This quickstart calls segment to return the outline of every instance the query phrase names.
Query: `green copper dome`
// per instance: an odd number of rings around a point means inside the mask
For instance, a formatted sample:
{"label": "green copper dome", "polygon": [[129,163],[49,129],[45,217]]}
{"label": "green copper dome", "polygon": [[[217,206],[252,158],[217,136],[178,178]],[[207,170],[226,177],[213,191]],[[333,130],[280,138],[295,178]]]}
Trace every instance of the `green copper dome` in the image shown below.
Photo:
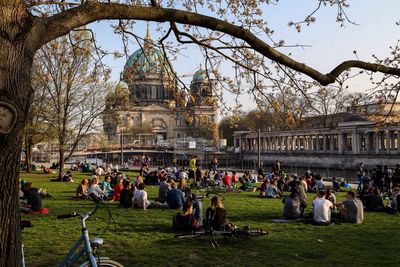
{"label": "green copper dome", "polygon": [[122,79],[127,82],[134,80],[141,77],[145,75],[155,75],[161,79],[165,79],[174,80],[169,77],[173,77],[173,71],[167,62],[162,52],[152,46],[151,39],[146,38],[143,48],[137,50],[130,56],[125,65],[122,75]]}
{"label": "green copper dome", "polygon": [[197,70],[199,71],[196,71],[193,77],[193,82],[202,81],[207,81],[208,79],[207,72],[205,70],[201,69]]}

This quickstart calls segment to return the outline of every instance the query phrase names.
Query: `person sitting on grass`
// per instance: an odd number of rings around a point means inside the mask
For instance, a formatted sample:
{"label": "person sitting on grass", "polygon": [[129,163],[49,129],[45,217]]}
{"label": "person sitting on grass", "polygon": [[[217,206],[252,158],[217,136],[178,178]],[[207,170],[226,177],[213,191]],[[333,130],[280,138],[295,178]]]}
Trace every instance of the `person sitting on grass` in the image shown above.
{"label": "person sitting on grass", "polygon": [[391,199],[388,204],[386,208],[385,206],[385,210],[389,213],[395,214],[398,211],[399,207],[398,202],[399,204],[400,198],[400,191],[399,187],[395,187],[394,189],[393,187]]}
{"label": "person sitting on grass", "polygon": [[168,207],[172,209],[181,209],[184,201],[185,201],[184,197],[184,193],[180,190],[176,188],[176,186],[175,182],[172,182],[171,185],[171,190],[170,190],[167,192],[166,201]]}
{"label": "person sitting on grass", "polygon": [[184,201],[182,209],[182,213],[178,213],[173,216],[173,220],[172,224],[173,232],[188,232],[195,231],[201,228],[201,224],[198,222],[193,214],[193,207],[192,202],[188,201]]}
{"label": "person sitting on grass", "polygon": [[214,196],[211,200],[211,207],[209,207],[206,211],[206,222],[208,230],[212,230],[221,231],[225,230],[225,227],[228,223],[226,216],[227,213],[221,200],[218,196]]}
{"label": "person sitting on grass", "polygon": [[336,201],[336,196],[331,192],[331,188],[327,188],[326,191],[325,199],[326,199],[332,202],[333,205],[332,212],[336,212],[336,205],[335,207]]}
{"label": "person sitting on grass", "polygon": [[124,188],[123,184],[124,180],[123,179],[119,179],[118,182],[119,183],[114,186],[114,191],[112,197],[112,201],[120,201],[120,197],[122,189]]}
{"label": "person sitting on grass", "polygon": [[301,212],[300,206],[301,206],[300,200],[296,188],[293,188],[293,189],[290,195],[283,198],[282,201],[284,204],[284,208],[283,215],[286,220],[295,220],[299,218],[300,218]]}
{"label": "person sitting on grass", "polygon": [[260,187],[260,193],[259,197],[264,197],[266,196],[267,186],[268,186],[270,181],[269,182],[269,178],[265,178],[263,182]]}
{"label": "person sitting on grass", "polygon": [[370,205],[371,203],[370,210],[368,211],[378,212],[383,211],[384,208],[383,199],[378,188],[376,186],[372,191],[373,194],[372,195]]}
{"label": "person sitting on grass", "polygon": [[24,197],[27,201],[27,203],[20,206],[20,211],[26,213],[34,212],[38,212],[42,209],[42,204],[41,197],[37,189],[32,187],[32,183],[27,181],[22,189],[24,193]]}
{"label": "person sitting on grass", "polygon": [[225,172],[225,174],[222,180],[223,184],[229,189],[231,188],[231,185],[232,179],[230,175],[228,175],[228,172]]}
{"label": "person sitting on grass", "polygon": [[98,177],[95,175],[93,175],[92,179],[90,182],[90,186],[88,190],[88,193],[89,197],[92,193],[96,196],[101,199],[107,199],[107,197],[103,191],[100,187],[98,183],[99,183]]}
{"label": "person sitting on grass", "polygon": [[160,177],[160,181],[158,195],[158,201],[161,203],[165,203],[167,194],[170,189],[170,187],[169,183],[167,183],[166,179],[168,178],[164,175]]}
{"label": "person sitting on grass", "polygon": [[88,192],[89,180],[87,179],[82,179],[81,183],[77,186],[76,191],[76,198],[79,199],[88,199]]}
{"label": "person sitting on grass", "polygon": [[236,172],[237,171],[232,171],[232,176],[231,176],[232,178],[233,188],[237,187],[236,186],[236,184],[239,180],[239,178]]}
{"label": "person sitting on grass", "polygon": [[151,203],[150,202],[147,198],[147,193],[145,190],[145,184],[143,183],[139,184],[139,185],[137,190],[135,190],[133,199],[134,205],[134,207],[140,208],[144,210],[145,210],[149,207]]}
{"label": "person sitting on grass", "polygon": [[240,190],[249,191],[247,190],[252,190],[253,188],[253,187],[249,179],[250,178],[242,178],[241,177],[240,182],[242,184],[239,188]]}
{"label": "person sitting on grass", "polygon": [[279,198],[283,197],[283,196],[282,192],[278,189],[277,185],[277,181],[275,178],[272,182],[272,183],[267,182],[268,185],[267,185],[265,197],[270,198]]}
{"label": "person sitting on grass", "polygon": [[333,205],[331,201],[325,198],[326,194],[327,193],[323,190],[319,190],[316,197],[313,201],[312,203],[313,207],[313,219],[315,224],[320,225],[326,225],[330,223],[331,219],[331,210],[333,207]]}
{"label": "person sitting on grass", "polygon": [[316,175],[316,186],[318,191],[321,190],[325,189],[325,183],[324,185],[323,179],[320,175]]}
{"label": "person sitting on grass", "polygon": [[348,191],[346,197],[347,199],[341,202],[337,202],[335,205],[338,207],[341,219],[346,222],[359,224],[363,222],[364,217],[363,208],[364,210],[363,205],[360,199],[356,198],[356,194],[355,192],[351,190],[352,191]]}
{"label": "person sitting on grass", "polygon": [[110,185],[111,179],[112,178],[108,175],[106,175],[103,182],[102,183],[102,188],[104,192],[107,196],[109,198],[113,196],[113,189],[111,187],[111,183]]}
{"label": "person sitting on grass", "polygon": [[202,224],[202,204],[198,199],[196,195],[191,193],[191,190],[188,186],[184,192],[186,201],[188,201],[192,202],[193,207],[194,211],[193,213],[197,221],[201,224]]}
{"label": "person sitting on grass", "polygon": [[177,189],[181,190],[183,193],[187,187],[186,180],[187,179],[181,179],[178,184]]}
{"label": "person sitting on grass", "polygon": [[132,190],[132,183],[128,181],[125,181],[124,184],[124,189],[121,190],[120,199],[120,205],[126,208],[132,208],[133,206],[134,190]]}
{"label": "person sitting on grass", "polygon": [[338,182],[336,177],[332,177],[332,185],[335,192],[339,192],[341,191],[340,187],[340,183]]}

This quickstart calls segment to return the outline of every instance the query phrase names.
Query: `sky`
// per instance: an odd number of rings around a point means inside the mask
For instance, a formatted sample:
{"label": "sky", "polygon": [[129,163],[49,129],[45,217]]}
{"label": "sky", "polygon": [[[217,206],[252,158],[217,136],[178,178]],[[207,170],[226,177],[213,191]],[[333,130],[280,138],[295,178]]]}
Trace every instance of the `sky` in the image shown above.
{"label": "sky", "polygon": [[[344,60],[356,59],[353,51],[356,50],[360,60],[367,61],[373,61],[372,54],[383,57],[389,54],[389,46],[395,45],[400,36],[400,27],[394,23],[400,20],[400,0],[349,0],[350,8],[346,9],[347,16],[358,25],[347,23],[342,27],[336,22],[336,7],[323,7],[315,14],[316,22],[307,28],[303,26],[300,34],[292,27],[288,27],[288,21],[302,21],[317,5],[317,1],[311,0],[280,0],[277,5],[270,5],[263,9],[263,17],[269,22],[268,26],[274,30],[274,39],[279,40],[283,39],[287,45],[307,45],[307,47],[281,48],[280,51],[286,54],[291,53],[293,58],[310,66],[324,73],[329,71]],[[180,76],[191,76],[199,67],[203,60],[202,56],[196,47],[190,46],[172,63],[175,71]],[[94,31],[99,44],[105,49],[111,51],[122,51],[123,46],[119,37],[114,34],[109,22],[104,21],[91,24],[90,26]],[[112,70],[112,81],[117,82],[126,61],[125,57],[117,59],[109,55],[105,60]],[[350,91],[364,91],[371,87],[366,76],[352,80],[350,84]],[[137,21],[133,30],[140,36],[145,36],[146,28],[146,22]],[[242,96],[241,101],[246,110],[254,109],[255,105],[253,100],[248,96]],[[160,33],[156,31],[156,23],[150,21],[150,29],[154,41],[160,38]],[[229,75],[234,73],[231,66],[224,64],[221,71]],[[130,55],[140,47],[133,43],[128,46]],[[190,83],[190,78],[184,78],[185,83]],[[264,36],[264,40],[268,41]]]}

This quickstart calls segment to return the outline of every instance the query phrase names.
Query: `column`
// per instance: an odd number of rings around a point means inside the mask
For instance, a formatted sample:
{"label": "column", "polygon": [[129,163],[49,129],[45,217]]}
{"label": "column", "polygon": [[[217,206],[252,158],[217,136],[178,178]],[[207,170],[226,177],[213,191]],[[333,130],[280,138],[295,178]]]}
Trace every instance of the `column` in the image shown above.
{"label": "column", "polygon": [[331,134],[330,137],[330,153],[333,154],[334,150],[334,134]]}
{"label": "column", "polygon": [[352,154],[359,154],[360,148],[359,150],[360,144],[359,139],[359,135],[358,135],[356,130],[353,130],[352,133]]}
{"label": "column", "polygon": [[390,154],[391,139],[390,134],[391,133],[388,129],[386,132],[386,153],[389,154]]}
{"label": "column", "polygon": [[365,140],[365,149],[367,154],[369,154],[370,150],[369,152],[370,148],[370,133],[368,132],[364,132]]}
{"label": "column", "polygon": [[339,154],[343,154],[343,133],[339,132],[338,135],[338,150]]}
{"label": "column", "polygon": [[317,134],[315,140],[316,147],[315,148],[316,152],[320,152],[320,147],[319,138],[319,134]]}
{"label": "column", "polygon": [[375,142],[374,141],[375,154],[379,154],[379,132],[374,132],[374,140]]}
{"label": "column", "polygon": [[397,130],[397,150],[399,154],[400,152],[400,141],[399,143],[400,139],[400,130]]}

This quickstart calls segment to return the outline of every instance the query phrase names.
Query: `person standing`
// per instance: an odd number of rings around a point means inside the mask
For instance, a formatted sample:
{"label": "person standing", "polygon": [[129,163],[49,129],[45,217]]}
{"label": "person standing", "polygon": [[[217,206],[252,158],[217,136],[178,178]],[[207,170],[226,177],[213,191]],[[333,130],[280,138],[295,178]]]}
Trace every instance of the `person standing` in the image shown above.
{"label": "person standing", "polygon": [[189,179],[194,179],[196,183],[195,173],[196,169],[197,155],[194,155],[189,162]]}
{"label": "person standing", "polygon": [[358,183],[357,191],[360,192],[362,191],[363,183],[363,179],[365,174],[364,165],[363,163],[360,163],[357,171],[358,180],[359,184]]}

